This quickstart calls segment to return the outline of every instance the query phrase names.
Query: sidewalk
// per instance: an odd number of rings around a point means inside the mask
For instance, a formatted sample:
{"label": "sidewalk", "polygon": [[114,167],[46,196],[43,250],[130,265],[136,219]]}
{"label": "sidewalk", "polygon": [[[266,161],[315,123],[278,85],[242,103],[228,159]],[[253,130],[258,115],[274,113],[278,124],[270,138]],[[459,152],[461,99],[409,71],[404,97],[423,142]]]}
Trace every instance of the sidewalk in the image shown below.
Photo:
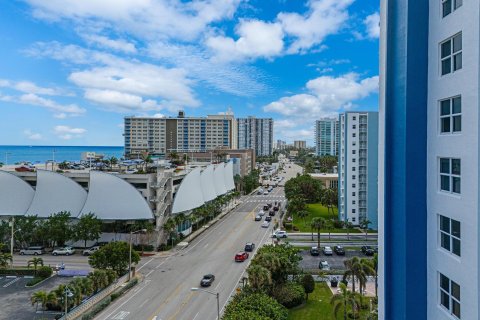
{"label": "sidewalk", "polygon": [[[347,235],[354,236],[361,236],[365,237],[365,233],[330,233],[330,234],[332,237],[337,236],[349,236]],[[296,236],[294,235],[303,236],[311,236],[312,232],[294,232],[290,231],[289,234],[289,236]],[[372,235],[377,235],[378,237],[378,233],[376,232],[370,232],[369,230],[368,235],[368,236]],[[319,234],[323,236],[328,236],[329,234],[328,232],[324,233],[323,232]],[[315,230],[312,234],[317,235],[317,233]]]}

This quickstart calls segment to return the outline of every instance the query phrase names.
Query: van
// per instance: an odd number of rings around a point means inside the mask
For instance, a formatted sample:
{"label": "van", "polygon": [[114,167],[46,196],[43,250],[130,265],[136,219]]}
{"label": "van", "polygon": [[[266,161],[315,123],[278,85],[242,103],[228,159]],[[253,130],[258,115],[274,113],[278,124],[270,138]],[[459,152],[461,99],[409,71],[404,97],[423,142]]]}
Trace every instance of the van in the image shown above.
{"label": "van", "polygon": [[41,255],[45,253],[45,250],[43,246],[31,246],[24,249],[20,250],[20,255]]}

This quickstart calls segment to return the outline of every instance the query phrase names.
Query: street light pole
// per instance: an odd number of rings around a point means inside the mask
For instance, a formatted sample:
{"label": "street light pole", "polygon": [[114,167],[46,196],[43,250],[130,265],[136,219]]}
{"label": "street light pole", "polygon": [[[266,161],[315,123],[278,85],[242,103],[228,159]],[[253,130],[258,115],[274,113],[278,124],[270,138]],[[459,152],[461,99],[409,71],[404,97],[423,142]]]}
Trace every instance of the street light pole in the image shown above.
{"label": "street light pole", "polygon": [[65,298],[64,316],[64,320],[67,320],[68,314],[68,297],[72,297],[73,295],[69,288],[66,286],[64,290]]}
{"label": "street light pole", "polygon": [[192,290],[190,291],[199,291],[203,292],[216,296],[217,304],[217,320],[220,320],[220,311],[219,296],[219,292],[214,292],[207,290],[195,287],[194,287],[190,289]]}
{"label": "street light pole", "polygon": [[129,248],[129,266],[128,277],[128,281],[132,280],[131,279],[131,274],[132,256],[132,235],[135,233],[142,232],[146,232],[146,229],[141,229],[134,231],[130,231]]}
{"label": "street light pole", "polygon": [[13,268],[13,260],[14,236],[14,223],[15,219],[13,215],[12,217],[11,226],[11,235],[10,244],[11,262],[11,268]]}

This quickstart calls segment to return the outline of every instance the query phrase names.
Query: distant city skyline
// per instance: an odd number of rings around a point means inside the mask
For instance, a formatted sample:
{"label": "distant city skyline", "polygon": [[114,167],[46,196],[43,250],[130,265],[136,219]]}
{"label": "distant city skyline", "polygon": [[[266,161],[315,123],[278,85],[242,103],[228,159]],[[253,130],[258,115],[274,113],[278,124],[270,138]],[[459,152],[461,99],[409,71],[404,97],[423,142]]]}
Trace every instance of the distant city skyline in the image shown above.
{"label": "distant city skyline", "polygon": [[2,42],[0,65],[0,107],[3,121],[0,131],[0,145],[123,145],[123,117],[128,116],[173,116],[182,108],[191,116],[203,116],[225,112],[230,106],[236,117],[274,118],[274,141],[280,139],[291,143],[295,140],[306,140],[309,146],[313,145],[315,120],[346,111],[378,110],[378,65],[379,1],[339,0],[286,1],[232,0],[217,2],[193,1],[122,1],[80,2],[71,0],[42,2],[27,0],[2,3],[0,13],[0,38]]}

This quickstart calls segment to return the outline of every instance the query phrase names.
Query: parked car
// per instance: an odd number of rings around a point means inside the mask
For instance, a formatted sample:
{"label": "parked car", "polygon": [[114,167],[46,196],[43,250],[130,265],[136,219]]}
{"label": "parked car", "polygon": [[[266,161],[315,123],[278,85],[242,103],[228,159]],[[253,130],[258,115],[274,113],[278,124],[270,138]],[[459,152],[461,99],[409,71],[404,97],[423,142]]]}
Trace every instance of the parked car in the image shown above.
{"label": "parked car", "polygon": [[268,195],[270,193],[268,191],[264,191],[263,195]]}
{"label": "parked car", "polygon": [[238,262],[242,262],[248,259],[249,255],[247,252],[240,252],[235,255],[235,261]]}
{"label": "parked car", "polygon": [[67,256],[72,255],[75,253],[75,249],[67,246],[67,247],[58,248],[52,251],[52,255],[56,256],[59,255],[65,255]]}
{"label": "parked car", "polygon": [[325,246],[323,249],[324,256],[325,255],[331,255],[329,256],[333,255],[333,252],[330,246]]}
{"label": "parked car", "polygon": [[269,221],[269,223],[272,219],[272,217],[270,216],[266,216],[265,219],[265,221]]}
{"label": "parked car", "polygon": [[328,271],[329,269],[330,271],[330,267],[327,261],[321,261],[319,264],[319,269]]}
{"label": "parked car", "polygon": [[280,209],[278,208],[280,207],[277,206],[273,207],[274,212],[275,211],[278,211]]}
{"label": "parked car", "polygon": [[215,276],[212,274],[206,274],[208,275],[204,275],[200,283],[201,287],[207,287],[211,286],[211,285],[215,279]]}
{"label": "parked car", "polygon": [[20,250],[20,255],[41,255],[45,253],[45,250],[43,246],[31,246]]}
{"label": "parked car", "polygon": [[373,256],[375,252],[373,248],[370,246],[363,246],[362,245],[361,250],[366,256]]}
{"label": "parked car", "polygon": [[274,237],[281,238],[287,238],[288,236],[287,232],[283,230],[278,230],[276,231],[275,231],[274,235],[276,236]]}
{"label": "parked car", "polygon": [[259,215],[256,215],[255,217],[255,221],[261,221],[262,219],[263,218]]}
{"label": "parked car", "polygon": [[341,255],[343,256],[345,255],[345,251],[343,247],[341,246],[336,246],[334,247],[334,251],[337,255]]}
{"label": "parked car", "polygon": [[330,285],[333,289],[334,288],[338,286],[338,279],[334,277],[335,278],[331,278],[330,281]]}
{"label": "parked car", "polygon": [[264,205],[263,208],[264,211],[268,211],[269,210],[269,206],[268,205]]}
{"label": "parked car", "polygon": [[82,253],[83,256],[89,256],[101,248],[98,246],[93,246],[93,247],[83,250]]}
{"label": "parked car", "polygon": [[266,213],[265,212],[264,210],[260,210],[258,214],[258,215],[262,216]]}
{"label": "parked car", "polygon": [[264,221],[261,226],[263,228],[268,228],[270,224],[270,222],[268,221]]}
{"label": "parked car", "polygon": [[248,243],[246,243],[244,250],[247,252],[253,252],[254,248],[255,248],[255,244],[250,242]]}
{"label": "parked car", "polygon": [[318,247],[317,246],[313,246],[312,248],[311,246],[310,253],[313,256],[318,256],[320,252],[319,251]]}
{"label": "parked car", "polygon": [[275,216],[275,211],[271,210],[270,212],[269,210],[269,215],[270,217]]}
{"label": "parked car", "polygon": [[20,172],[33,172],[35,171],[34,167],[26,166],[19,166],[21,167],[17,167],[16,166],[15,171]]}
{"label": "parked car", "polygon": [[269,210],[272,206],[272,203],[268,203],[267,206],[268,204]]}

